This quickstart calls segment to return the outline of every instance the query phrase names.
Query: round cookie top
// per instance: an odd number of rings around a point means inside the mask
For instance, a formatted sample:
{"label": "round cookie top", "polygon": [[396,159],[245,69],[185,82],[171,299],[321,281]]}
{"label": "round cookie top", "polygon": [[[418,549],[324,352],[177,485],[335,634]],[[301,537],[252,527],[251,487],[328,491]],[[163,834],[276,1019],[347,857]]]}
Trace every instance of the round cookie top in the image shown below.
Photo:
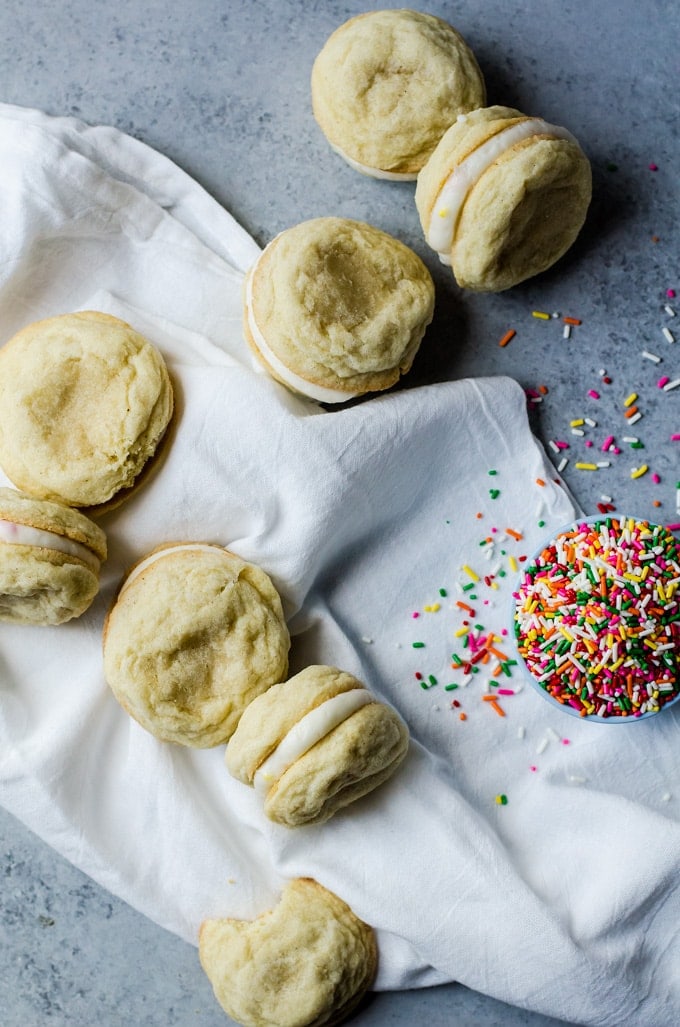
{"label": "round cookie top", "polygon": [[177,543],[160,547],[133,567],[107,617],[104,632],[104,674],[118,701],[144,728],[161,740],[194,747],[209,747],[223,743],[231,736],[245,708],[256,696],[286,676],[290,640],[279,595],[265,571],[219,546],[201,543]]}
{"label": "round cookie top", "polygon": [[98,507],[132,486],[164,435],[173,411],[172,388],[165,362],[156,348],[129,325],[114,317],[93,310],[56,316],[28,325],[0,349],[0,464],[15,486],[36,497],[59,501],[74,507]]}
{"label": "round cookie top", "polygon": [[565,129],[505,107],[490,107],[463,116],[446,132],[417,180],[416,204],[426,238],[445,263],[450,263],[459,286],[478,291],[502,291],[548,269],[571,247],[584,223],[592,192],[591,167],[577,140]]}
{"label": "round cookie top", "polygon": [[199,958],[220,1004],[227,1014],[245,1027],[321,1027],[339,1023],[350,1014],[374,980],[378,956],[375,935],[371,927],[360,920],[348,905],[332,892],[309,878],[297,878],[287,884],[276,907],[252,921],[213,918],[202,923],[199,936]]}
{"label": "round cookie top", "polygon": [[329,402],[391,387],[410,367],[434,311],[434,287],[430,273],[417,254],[394,237],[363,222],[337,217],[323,217],[300,223],[274,237],[247,276],[244,325],[247,341],[272,374],[293,390],[324,400],[324,390],[330,390]]}
{"label": "round cookie top", "polygon": [[330,36],[314,62],[311,79],[313,111],[317,121],[332,146],[361,172],[380,177],[415,178],[440,139],[459,114],[484,106],[486,97],[484,80],[474,55],[462,36],[448,23],[432,15],[406,9],[365,12],[344,23]]}
{"label": "round cookie top", "polygon": [[104,531],[90,519],[79,511],[59,503],[47,500],[40,500],[13,489],[2,487],[0,491],[0,521],[52,533],[82,545],[91,551],[99,561],[105,560],[107,555],[107,540]]}

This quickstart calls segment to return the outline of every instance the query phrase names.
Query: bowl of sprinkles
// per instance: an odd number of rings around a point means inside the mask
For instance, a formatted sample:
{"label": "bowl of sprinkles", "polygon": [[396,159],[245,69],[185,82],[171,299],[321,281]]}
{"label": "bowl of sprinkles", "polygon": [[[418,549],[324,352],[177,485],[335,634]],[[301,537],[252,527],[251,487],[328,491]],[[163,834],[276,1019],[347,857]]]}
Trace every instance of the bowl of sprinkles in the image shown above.
{"label": "bowl of sprinkles", "polygon": [[630,517],[599,516],[580,519],[558,533],[526,564],[513,597],[513,625],[515,644],[533,685],[544,697],[568,713],[592,721],[621,724],[650,718],[680,698],[680,545],[667,527]]}

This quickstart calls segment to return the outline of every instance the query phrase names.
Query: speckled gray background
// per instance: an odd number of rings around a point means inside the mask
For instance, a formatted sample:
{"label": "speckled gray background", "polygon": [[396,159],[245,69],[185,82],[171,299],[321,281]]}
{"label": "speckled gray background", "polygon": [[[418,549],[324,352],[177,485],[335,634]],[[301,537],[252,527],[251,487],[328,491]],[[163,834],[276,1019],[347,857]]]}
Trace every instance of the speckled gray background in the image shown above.
{"label": "speckled gray background", "polygon": [[[680,8],[675,0],[481,0],[411,5],[444,17],[459,29],[474,49],[487,80],[489,103],[504,103],[564,125],[577,135],[594,165],[594,198],[586,227],[570,253],[551,272],[498,296],[460,294],[446,270],[425,250],[414,205],[412,184],[376,182],[357,175],[329,150],[311,115],[308,83],[312,60],[332,30],[353,14],[388,4],[331,0],[145,0],[3,0],[0,10],[0,100],[119,127],[164,152],[206,187],[263,245],[279,230],[311,216],[334,214],[363,218],[402,238],[419,252],[433,272],[437,287],[437,314],[405,387],[472,375],[509,374],[543,398],[532,406],[532,424],[544,443],[560,438],[570,443],[564,480],[587,513],[595,513],[602,494],[612,496],[617,509],[668,523],[676,520],[676,483],[680,478],[680,445],[669,440],[680,428],[680,389],[667,393],[657,387],[659,376],[680,377],[680,302],[666,299],[667,288],[680,292],[679,155]],[[112,898],[46,848],[6,814],[0,814],[0,1023],[5,1027],[226,1025],[192,950]],[[351,1022],[363,1025],[456,1025],[549,1027],[553,1020],[514,1009],[455,986],[374,998]],[[578,459],[602,458],[598,445],[608,435],[637,435],[644,449],[622,443],[610,467],[587,473],[573,467]],[[532,310],[571,315],[583,322],[564,340],[561,320],[535,320]],[[623,400],[635,390],[643,417],[630,432],[623,417]],[[570,420],[586,416],[598,422],[588,433],[595,446],[571,434]],[[497,343],[510,327],[517,333],[504,349]],[[659,366],[641,356],[643,349],[661,356]],[[631,470],[645,463],[650,471],[631,479]],[[677,345],[665,340],[663,326],[677,334]],[[678,304],[675,322],[663,307]]]}

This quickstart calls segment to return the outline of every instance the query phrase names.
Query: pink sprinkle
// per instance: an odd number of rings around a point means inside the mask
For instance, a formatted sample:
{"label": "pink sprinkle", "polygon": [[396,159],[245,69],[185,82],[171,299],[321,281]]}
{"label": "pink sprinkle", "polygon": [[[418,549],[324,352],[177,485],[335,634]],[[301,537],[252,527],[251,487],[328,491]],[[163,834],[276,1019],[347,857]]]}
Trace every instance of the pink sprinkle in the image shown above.
{"label": "pink sprinkle", "polygon": [[534,765],[531,765],[529,768],[531,772],[536,772],[538,768]]}
{"label": "pink sprinkle", "polygon": [[560,449],[568,449],[570,445],[566,442],[562,440],[554,440],[556,446]]}
{"label": "pink sprinkle", "polygon": [[565,746],[570,744],[570,740],[566,738],[563,738],[562,740],[562,744],[565,745]]}
{"label": "pink sprinkle", "polygon": [[610,451],[615,455],[619,455],[621,451],[619,447],[615,446],[613,446]]}
{"label": "pink sprinkle", "polygon": [[497,691],[499,695],[508,696],[516,694],[513,689],[503,688],[498,688]]}
{"label": "pink sprinkle", "polygon": [[672,288],[670,288],[666,290],[666,296],[669,298],[675,298],[676,294],[676,291]]}
{"label": "pink sprinkle", "polygon": [[672,433],[670,439],[671,437],[671,441],[680,441],[680,433]]}
{"label": "pink sprinkle", "polygon": [[658,166],[654,163],[650,163],[648,167],[649,167],[649,170],[654,172],[658,170]]}
{"label": "pink sprinkle", "polygon": [[412,613],[412,617],[413,619],[417,619],[420,615],[418,611],[416,611]]}
{"label": "pink sprinkle", "polygon": [[662,376],[657,383],[658,388],[664,388],[664,387],[668,382],[670,380],[668,376]]}
{"label": "pink sprinkle", "polygon": [[590,440],[586,440],[585,442],[585,446],[586,448],[590,448],[593,446],[593,442]]}
{"label": "pink sprinkle", "polygon": [[680,531],[680,522],[676,522],[678,523],[672,523],[667,525],[667,529],[670,531]]}
{"label": "pink sprinkle", "polygon": [[611,435],[606,438],[601,447],[602,452],[607,452],[609,448],[614,442],[614,437],[615,436]]}
{"label": "pink sprinkle", "polygon": [[590,391],[589,389],[587,395],[591,398],[596,400],[600,398],[600,396],[598,392],[592,389]]}
{"label": "pink sprinkle", "polygon": [[658,473],[654,472],[651,477],[653,482],[656,484],[659,484],[661,480],[660,475],[659,477]]}

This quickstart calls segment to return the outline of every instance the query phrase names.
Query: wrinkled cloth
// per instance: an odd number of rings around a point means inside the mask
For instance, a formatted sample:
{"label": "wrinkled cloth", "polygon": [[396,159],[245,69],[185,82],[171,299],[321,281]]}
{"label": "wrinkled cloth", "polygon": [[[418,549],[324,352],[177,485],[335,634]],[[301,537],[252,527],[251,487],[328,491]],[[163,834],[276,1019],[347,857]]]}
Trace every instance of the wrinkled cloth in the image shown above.
{"label": "wrinkled cloth", "polygon": [[[509,627],[514,572],[542,541],[579,512],[529,428],[522,388],[507,377],[471,379],[403,390],[330,411],[292,395],[252,364],[241,330],[241,285],[259,248],[226,211],[168,159],[115,130],[0,105],[1,166],[0,309],[3,342],[30,321],[75,309],[98,309],[124,318],[154,341],[168,362],[176,388],[178,415],[163,461],[142,491],[100,521],[110,540],[100,596],[82,618],[52,629],[0,625],[0,803],[92,879],[192,944],[204,917],[253,917],[274,904],[285,879],[309,875],[338,894],[377,931],[380,955],[377,989],[400,989],[455,980],[516,1005],[583,1024],[651,1026],[680,1022],[679,809],[680,709],[635,725],[593,725],[553,710],[510,662],[502,672],[501,714],[481,697],[500,682],[482,662],[468,675],[451,665],[465,650],[465,632],[496,633],[496,647],[512,659]],[[280,591],[292,636],[291,674],[314,662],[335,665],[354,673],[403,716],[412,733],[409,755],[390,781],[323,825],[290,830],[265,820],[259,796],[226,773],[223,748],[197,751],[162,743],[144,731],[118,705],[103,679],[101,641],[104,616],[126,567],[165,541],[215,541],[265,568]]]}

